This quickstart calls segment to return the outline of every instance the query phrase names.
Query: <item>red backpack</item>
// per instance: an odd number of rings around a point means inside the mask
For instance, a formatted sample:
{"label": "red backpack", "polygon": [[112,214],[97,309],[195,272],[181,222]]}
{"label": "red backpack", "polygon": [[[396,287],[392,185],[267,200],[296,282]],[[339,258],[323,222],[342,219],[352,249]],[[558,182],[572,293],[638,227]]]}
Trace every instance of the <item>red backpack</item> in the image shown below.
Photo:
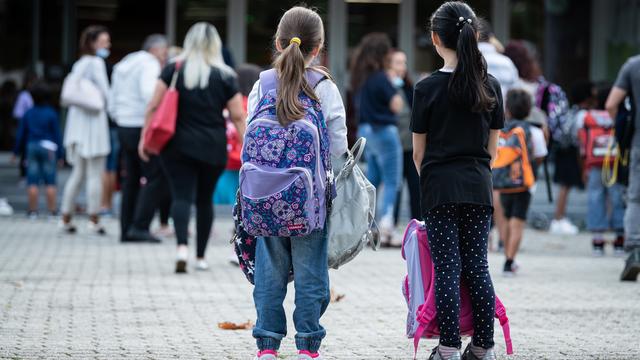
{"label": "red backpack", "polygon": [[608,112],[601,110],[584,111],[584,122],[583,127],[579,130],[578,134],[583,155],[585,159],[585,168],[596,167],[602,167],[607,155],[616,156],[618,148],[610,144],[615,143],[614,124]]}

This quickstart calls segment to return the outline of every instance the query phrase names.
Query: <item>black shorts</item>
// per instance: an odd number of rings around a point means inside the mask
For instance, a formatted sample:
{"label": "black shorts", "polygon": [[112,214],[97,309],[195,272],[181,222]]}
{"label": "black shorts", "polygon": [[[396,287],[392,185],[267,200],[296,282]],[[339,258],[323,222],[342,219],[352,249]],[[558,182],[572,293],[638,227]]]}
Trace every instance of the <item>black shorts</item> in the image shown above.
{"label": "black shorts", "polygon": [[514,218],[526,220],[528,211],[532,197],[529,191],[517,193],[510,193],[506,194],[504,193],[500,195],[500,201],[502,205],[505,217],[506,219]]}

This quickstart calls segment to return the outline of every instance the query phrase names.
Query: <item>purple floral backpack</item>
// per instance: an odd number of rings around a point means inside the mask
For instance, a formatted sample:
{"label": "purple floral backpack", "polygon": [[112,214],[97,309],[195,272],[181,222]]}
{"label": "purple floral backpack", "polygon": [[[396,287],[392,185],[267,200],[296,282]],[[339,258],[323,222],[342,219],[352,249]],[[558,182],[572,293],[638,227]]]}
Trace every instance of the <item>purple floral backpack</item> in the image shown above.
{"label": "purple floral backpack", "polygon": [[[324,228],[333,193],[333,179],[329,148],[329,136],[320,103],[301,92],[299,98],[305,109],[305,116],[283,128],[276,118],[277,76],[274,69],[260,73],[261,99],[248,123],[243,145],[238,196],[234,212],[236,231],[233,239],[242,270],[252,283],[253,275],[256,236],[272,236],[300,237]],[[312,89],[327,77],[319,72],[308,69],[304,76]]]}

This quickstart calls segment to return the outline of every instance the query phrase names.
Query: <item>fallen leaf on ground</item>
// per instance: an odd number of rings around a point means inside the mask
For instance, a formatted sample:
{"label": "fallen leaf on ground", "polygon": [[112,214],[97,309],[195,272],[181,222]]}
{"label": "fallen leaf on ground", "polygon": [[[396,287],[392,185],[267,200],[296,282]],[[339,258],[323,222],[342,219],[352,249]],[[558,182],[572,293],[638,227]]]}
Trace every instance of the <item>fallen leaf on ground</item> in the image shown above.
{"label": "fallen leaf on ground", "polygon": [[343,294],[339,294],[332,288],[331,287],[330,294],[330,301],[331,303],[335,303],[341,301],[346,296]]}
{"label": "fallen leaf on ground", "polygon": [[251,321],[246,321],[248,322],[238,324],[231,322],[222,322],[218,323],[218,327],[221,329],[226,330],[247,330],[252,329],[254,325]]}

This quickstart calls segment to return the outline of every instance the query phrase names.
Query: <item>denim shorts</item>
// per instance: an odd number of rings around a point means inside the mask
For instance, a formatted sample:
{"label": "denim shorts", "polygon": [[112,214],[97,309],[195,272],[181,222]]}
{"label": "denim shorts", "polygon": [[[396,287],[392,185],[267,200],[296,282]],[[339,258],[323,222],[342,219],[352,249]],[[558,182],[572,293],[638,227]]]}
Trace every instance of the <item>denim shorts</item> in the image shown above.
{"label": "denim shorts", "polygon": [[27,161],[27,185],[39,185],[43,183],[46,185],[56,185],[56,152],[46,149],[38,142],[32,142],[27,145],[26,159]]}

